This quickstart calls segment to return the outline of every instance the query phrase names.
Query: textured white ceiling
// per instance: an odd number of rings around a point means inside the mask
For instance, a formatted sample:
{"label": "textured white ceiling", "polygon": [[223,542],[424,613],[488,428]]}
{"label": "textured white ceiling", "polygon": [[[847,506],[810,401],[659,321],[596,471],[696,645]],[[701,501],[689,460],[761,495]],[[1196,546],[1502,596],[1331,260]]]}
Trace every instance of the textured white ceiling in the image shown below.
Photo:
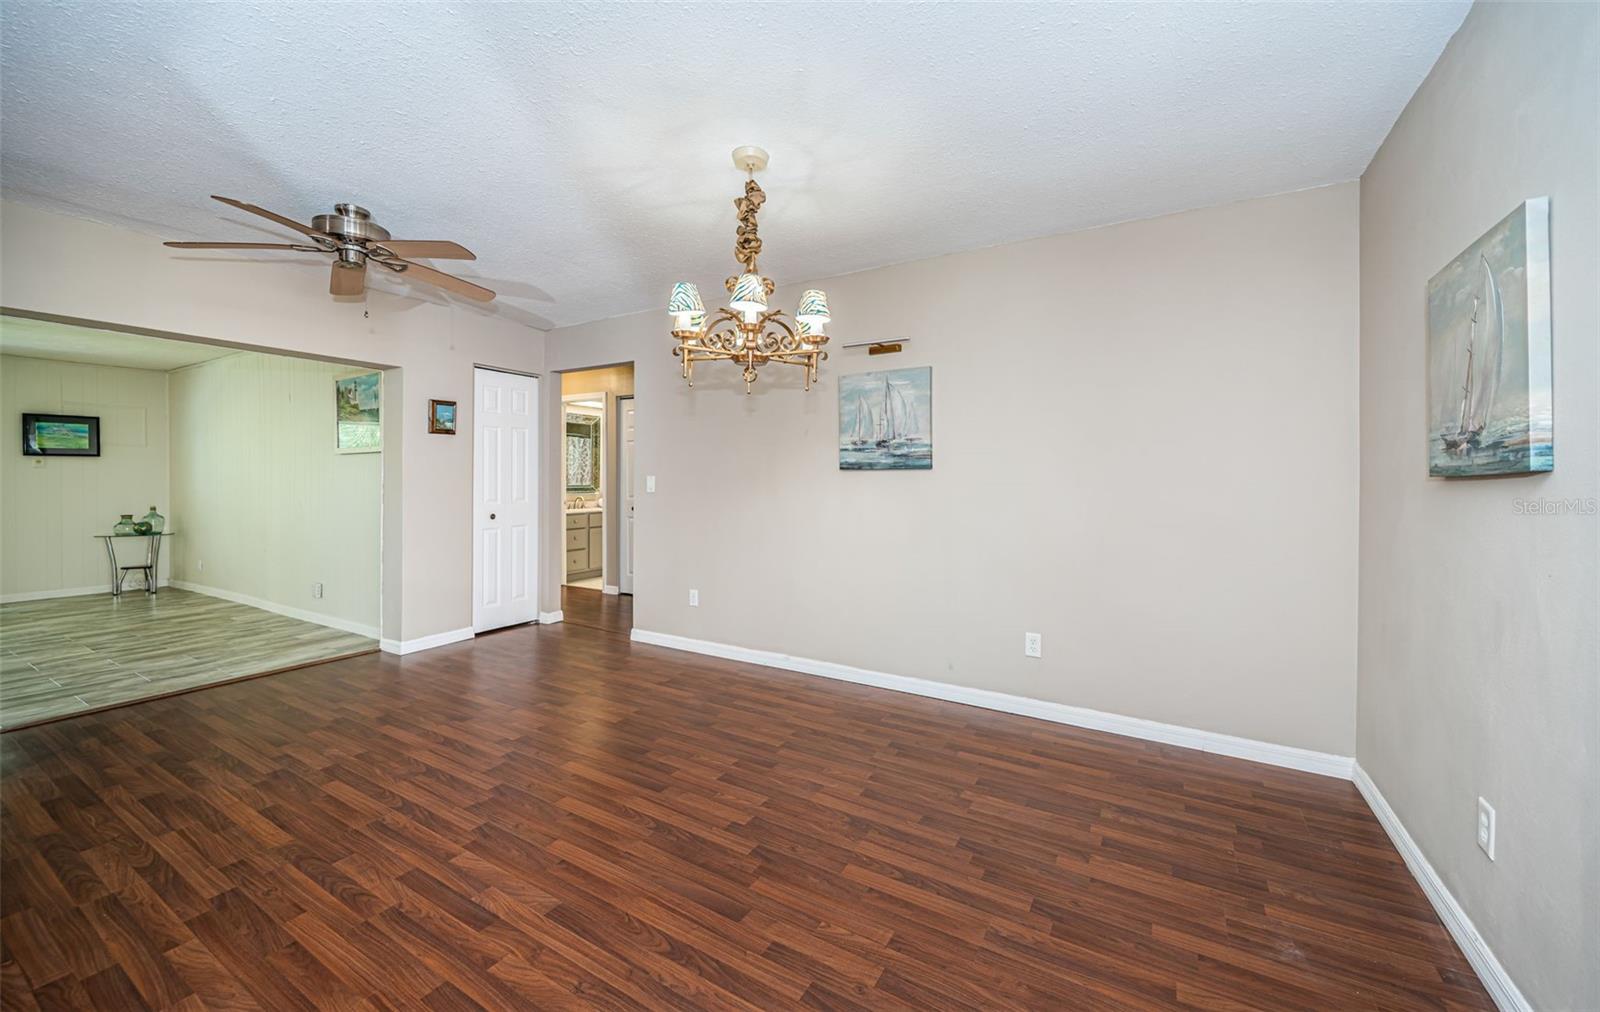
{"label": "textured white ceiling", "polygon": [[786,283],[1357,177],[1465,14],[1469,0],[1428,3],[676,4],[299,3],[93,3],[5,3],[0,46],[4,90],[0,177],[6,196],[175,238],[261,240],[272,226],[205,199],[215,191],[304,220],[346,198],[366,205],[397,238],[457,240],[479,253],[471,273],[521,284],[505,303],[563,325],[659,306],[679,276],[713,286],[732,271],[733,199],[743,181],[728,159],[733,146],[753,142],[772,152],[762,224],[764,273]]}
{"label": "textured white ceiling", "polygon": [[0,316],[0,354],[161,371],[167,371],[237,353],[236,349],[76,326],[12,316]]}

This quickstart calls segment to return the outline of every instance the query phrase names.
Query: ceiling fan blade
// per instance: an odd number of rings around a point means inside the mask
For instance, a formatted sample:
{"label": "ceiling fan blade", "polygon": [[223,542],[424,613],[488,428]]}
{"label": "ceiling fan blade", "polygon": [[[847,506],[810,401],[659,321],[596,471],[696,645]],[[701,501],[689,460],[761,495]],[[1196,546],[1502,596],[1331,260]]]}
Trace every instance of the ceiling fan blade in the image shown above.
{"label": "ceiling fan blade", "polygon": [[365,287],[365,264],[355,267],[347,267],[335,261],[331,268],[329,293],[336,296],[352,296],[361,295]]}
{"label": "ceiling fan blade", "polygon": [[390,265],[400,265],[404,276],[429,283],[477,301],[487,302],[495,299],[495,293],[491,290],[426,266],[397,258]]}
{"label": "ceiling fan blade", "polygon": [[257,249],[286,250],[306,252],[323,252],[320,247],[298,244],[270,243],[201,242],[181,241],[167,241],[162,244],[168,247],[184,249]]}
{"label": "ceiling fan blade", "polygon": [[314,238],[328,240],[328,236],[296,221],[254,205],[231,198],[213,195],[213,199],[248,212],[268,219],[288,228]]}
{"label": "ceiling fan blade", "polygon": [[474,260],[476,256],[473,252],[454,242],[443,241],[386,240],[376,244],[392,252],[396,257],[411,258]]}

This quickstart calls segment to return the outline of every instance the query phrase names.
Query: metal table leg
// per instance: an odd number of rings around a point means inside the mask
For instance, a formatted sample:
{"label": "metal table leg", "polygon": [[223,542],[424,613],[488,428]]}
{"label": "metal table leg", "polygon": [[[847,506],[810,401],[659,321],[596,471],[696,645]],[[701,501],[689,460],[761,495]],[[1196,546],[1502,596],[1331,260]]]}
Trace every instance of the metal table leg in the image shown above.
{"label": "metal table leg", "polygon": [[113,583],[112,594],[114,598],[120,596],[122,583],[121,572],[117,563],[112,539],[108,537],[101,538],[105,546],[108,556]]}
{"label": "metal table leg", "polygon": [[153,533],[150,538],[150,549],[146,556],[150,566],[147,572],[147,584],[146,589],[148,594],[154,596],[157,592],[159,565],[159,559],[162,539],[160,533]]}

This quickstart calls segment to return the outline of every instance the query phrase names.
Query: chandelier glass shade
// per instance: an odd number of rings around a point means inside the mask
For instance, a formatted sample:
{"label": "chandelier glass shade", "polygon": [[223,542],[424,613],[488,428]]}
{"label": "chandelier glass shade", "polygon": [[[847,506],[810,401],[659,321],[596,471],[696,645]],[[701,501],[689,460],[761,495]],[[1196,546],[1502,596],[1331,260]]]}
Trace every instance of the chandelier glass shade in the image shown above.
{"label": "chandelier glass shade", "polygon": [[666,308],[673,320],[674,356],[680,357],[683,377],[692,388],[695,363],[707,361],[727,361],[740,366],[748,395],[762,365],[777,363],[802,367],[806,391],[816,379],[819,362],[826,360],[827,328],[830,318],[826,296],[821,290],[805,290],[793,318],[768,306],[775,284],[759,272],[757,260],[762,247],[755,218],[767,196],[754,179],[755,171],[765,167],[768,155],[759,149],[746,147],[734,151],[734,163],[749,173],[742,197],[734,199],[738,222],[735,257],[744,269],[724,282],[730,297],[726,307],[707,311],[696,284],[680,281],[674,285]]}

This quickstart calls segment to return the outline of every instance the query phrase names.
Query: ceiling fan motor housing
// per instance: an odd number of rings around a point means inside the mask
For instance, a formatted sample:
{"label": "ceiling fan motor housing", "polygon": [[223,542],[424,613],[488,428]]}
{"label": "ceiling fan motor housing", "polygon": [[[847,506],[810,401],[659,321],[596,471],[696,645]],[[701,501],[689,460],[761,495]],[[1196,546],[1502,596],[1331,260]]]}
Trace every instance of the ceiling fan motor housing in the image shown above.
{"label": "ceiling fan motor housing", "polygon": [[349,203],[335,204],[335,213],[313,216],[312,228],[340,239],[362,243],[387,241],[391,236],[389,232],[373,221],[369,211],[361,206]]}

